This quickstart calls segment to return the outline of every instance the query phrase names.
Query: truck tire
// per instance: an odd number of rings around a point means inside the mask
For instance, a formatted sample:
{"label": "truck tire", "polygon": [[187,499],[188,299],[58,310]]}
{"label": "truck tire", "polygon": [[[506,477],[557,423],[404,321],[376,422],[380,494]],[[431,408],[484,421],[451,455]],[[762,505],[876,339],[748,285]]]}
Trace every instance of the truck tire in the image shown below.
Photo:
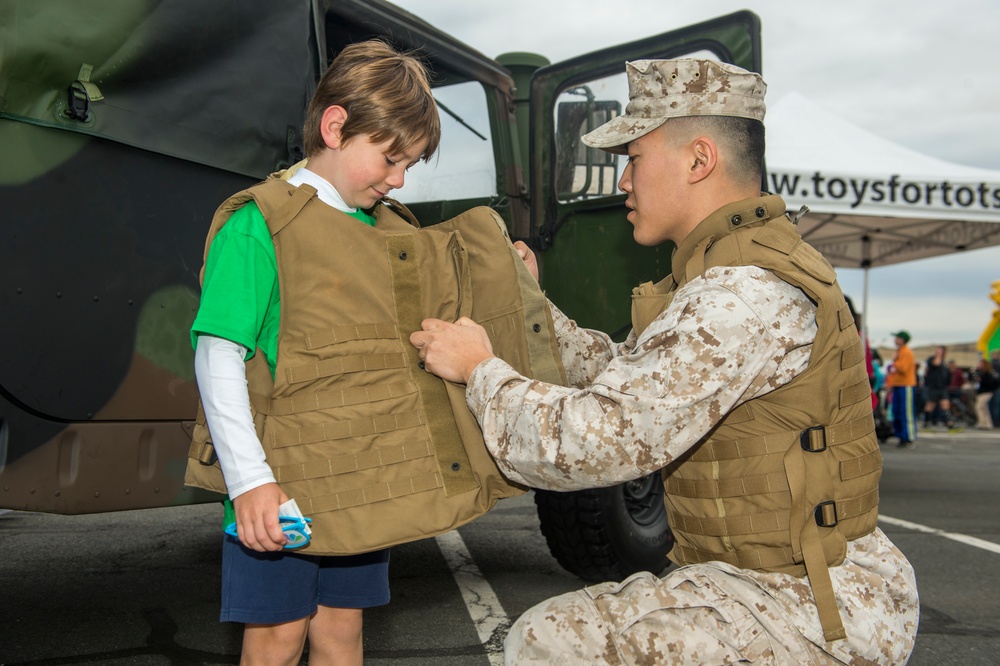
{"label": "truck tire", "polygon": [[663,498],[663,486],[660,474],[656,473],[646,477],[612,487],[570,492],[535,490],[534,495],[542,533],[551,553],[563,568],[588,582],[619,581],[638,571],[648,571],[659,574],[670,564],[665,555],[675,543],[667,521]]}

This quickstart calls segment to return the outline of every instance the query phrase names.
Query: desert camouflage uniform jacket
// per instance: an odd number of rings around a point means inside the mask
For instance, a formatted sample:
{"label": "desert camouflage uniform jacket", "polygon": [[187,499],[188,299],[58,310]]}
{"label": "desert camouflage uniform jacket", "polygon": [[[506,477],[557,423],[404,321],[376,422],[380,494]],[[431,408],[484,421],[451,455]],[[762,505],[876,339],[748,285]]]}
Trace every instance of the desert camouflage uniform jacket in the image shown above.
{"label": "desert camouflage uniform jacket", "polygon": [[[480,421],[487,444],[502,470],[510,479],[533,487],[564,491],[612,485],[659,471],[701,440],[722,416],[740,404],[786,384],[806,368],[816,330],[815,307],[802,292],[757,266],[711,268],[679,289],[670,305],[638,337],[634,332],[619,346],[602,333],[580,328],[550,303],[570,388],[526,380],[497,358],[477,366],[467,385],[467,402]],[[880,530],[849,543],[845,564],[830,569],[836,596],[850,610],[842,614],[849,639],[826,644],[814,604],[801,602],[812,596],[807,581],[792,576],[711,565],[749,580],[784,609],[787,619],[809,642],[835,652],[846,663],[858,657],[886,663],[897,662],[911,651],[917,623],[917,594],[911,566]],[[896,646],[873,644],[870,624],[907,628],[896,635]]]}

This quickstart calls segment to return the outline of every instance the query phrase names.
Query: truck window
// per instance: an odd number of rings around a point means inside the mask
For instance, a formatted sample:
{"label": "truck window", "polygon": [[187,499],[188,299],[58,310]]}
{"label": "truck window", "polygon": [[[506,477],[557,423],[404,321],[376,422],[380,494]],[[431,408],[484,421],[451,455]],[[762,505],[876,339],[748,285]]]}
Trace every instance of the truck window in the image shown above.
{"label": "truck window", "polygon": [[[587,146],[580,141],[581,136],[623,113],[628,101],[627,77],[623,72],[565,87],[558,94],[554,108],[556,133],[554,174],[556,197],[561,204],[622,194],[616,186],[627,159],[625,155],[616,155]],[[705,49],[672,57],[705,58],[718,59],[718,55]]]}
{"label": "truck window", "polygon": [[558,95],[554,109],[556,134],[555,185],[558,201],[565,202],[617,195],[617,182],[626,158],[584,145],[579,137],[622,113],[628,99],[627,79],[623,72],[614,75],[590,81],[564,89]]}
{"label": "truck window", "polygon": [[441,139],[439,148],[428,163],[420,162],[408,171],[404,188],[399,193],[399,200],[405,203],[414,203],[475,198],[494,198],[497,193],[497,178],[485,91],[480,82],[471,81],[434,88],[434,95],[439,105],[441,122]]}

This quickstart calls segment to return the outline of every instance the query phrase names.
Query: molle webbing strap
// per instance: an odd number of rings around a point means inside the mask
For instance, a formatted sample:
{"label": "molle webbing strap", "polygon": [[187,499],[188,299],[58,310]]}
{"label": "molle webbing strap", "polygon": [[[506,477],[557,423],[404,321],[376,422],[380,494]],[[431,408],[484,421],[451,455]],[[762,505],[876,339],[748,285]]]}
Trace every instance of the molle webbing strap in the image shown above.
{"label": "molle webbing strap", "polygon": [[666,489],[669,494],[681,497],[694,498],[738,497],[788,491],[788,484],[783,471],[767,474],[743,476],[727,479],[690,479],[676,478],[676,474],[668,476],[666,480]]}
{"label": "molle webbing strap", "polygon": [[847,460],[841,461],[840,466],[841,479],[846,481],[852,479],[880,470],[882,465],[882,459],[880,450],[875,450],[865,455]]}
{"label": "molle webbing strap", "polygon": [[[825,553],[814,514],[814,508],[806,505],[806,451],[800,446],[792,446],[784,457],[784,465],[791,492],[791,515],[793,523],[790,533],[793,551],[800,551],[804,562],[826,640],[830,641],[846,638],[846,633],[838,609]],[[796,529],[801,524],[801,530]]]}
{"label": "molle webbing strap", "polygon": [[[838,309],[837,314],[839,325],[841,331],[848,329],[848,328],[857,326],[856,321],[848,306],[845,301],[843,305]],[[859,337],[859,344],[860,342],[860,335]]]}
{"label": "molle webbing strap", "polygon": [[285,369],[286,380],[290,385],[322,378],[351,373],[368,371],[405,368],[406,360],[402,353],[389,353],[387,354],[374,354],[340,357]]}
{"label": "molle webbing strap", "polygon": [[[695,450],[689,459],[694,462],[704,462],[716,460],[730,460],[747,458],[785,452],[788,448],[790,440],[798,438],[801,431],[785,431],[778,433],[751,437],[737,440],[725,441],[707,440]],[[809,432],[809,439],[825,438],[826,446],[833,446],[854,440],[870,433],[874,429],[873,421],[870,416],[866,415],[852,421],[838,425],[817,428]]]}
{"label": "molle webbing strap", "polygon": [[399,382],[320,392],[273,399],[261,411],[271,416],[285,416],[319,410],[376,402],[408,395],[417,391],[416,385],[409,381]]}
{"label": "molle webbing strap", "polygon": [[280,436],[271,431],[268,441],[272,447],[276,448],[349,438],[363,437],[416,427],[422,425],[422,418],[420,412],[412,411],[377,416],[345,421],[332,421],[281,432]]}
{"label": "molle webbing strap", "polygon": [[363,488],[357,488],[311,498],[297,499],[303,514],[311,515],[385,501],[404,496],[436,489],[444,485],[440,475],[436,472],[391,482],[379,483]]}
{"label": "molle webbing strap", "polygon": [[[716,517],[695,517],[669,512],[668,521],[671,526],[686,533],[708,536],[732,536],[784,531],[790,528],[789,515],[787,511],[772,512]],[[878,506],[878,491],[875,489],[857,497],[843,499],[825,506],[835,519],[823,522],[828,524],[859,517],[866,514]],[[780,564],[790,565],[796,563],[791,559]],[[850,538],[861,536],[862,535],[844,535]]]}
{"label": "molle webbing strap", "polygon": [[686,533],[710,536],[737,536],[770,532],[786,531],[789,527],[789,520],[787,511],[717,517],[695,517],[671,512],[668,518],[668,523],[673,527]]}
{"label": "molle webbing strap", "polygon": [[[871,386],[867,378],[861,381],[841,389],[839,396],[839,406],[843,408],[871,398]],[[873,420],[869,414],[866,419],[873,424]]]}
{"label": "molle webbing strap", "polygon": [[281,466],[273,468],[277,483],[288,483],[302,480],[334,476],[357,471],[377,468],[426,457],[433,455],[433,449],[428,441],[424,440],[390,447],[383,447],[372,450],[345,454],[325,459]]}
{"label": "molle webbing strap", "polygon": [[670,554],[672,559],[678,562],[691,563],[701,563],[713,561],[719,561],[742,568],[758,570],[775,570],[787,566],[789,562],[794,562],[794,555],[789,547],[762,548],[746,551],[707,552],[679,544],[675,544]]}
{"label": "molle webbing strap", "polygon": [[865,349],[859,336],[857,343],[844,350],[841,354],[841,370],[845,370],[865,360]]}
{"label": "molle webbing strap", "polygon": [[308,333],[304,336],[306,349],[311,350],[330,345],[351,341],[378,339],[398,339],[398,332],[394,323],[373,323],[371,324],[337,326],[325,330]]}
{"label": "molle webbing strap", "polygon": [[[444,381],[426,372],[416,372],[412,377],[418,388],[425,413],[439,470],[437,487],[444,484],[446,495],[451,496],[463,492],[476,490],[479,486],[472,474],[472,466],[464,447]],[[421,310],[421,284],[415,239],[412,234],[395,234],[386,236],[386,246],[389,260],[397,322],[401,331],[420,331],[423,318]],[[413,356],[413,364],[417,365],[417,349],[407,345]]]}

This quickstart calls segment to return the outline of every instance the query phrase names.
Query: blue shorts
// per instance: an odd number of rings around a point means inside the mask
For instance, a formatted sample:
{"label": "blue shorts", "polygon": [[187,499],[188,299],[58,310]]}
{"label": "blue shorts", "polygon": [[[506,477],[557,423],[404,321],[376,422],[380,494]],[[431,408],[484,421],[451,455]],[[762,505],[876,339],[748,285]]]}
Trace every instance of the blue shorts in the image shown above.
{"label": "blue shorts", "polygon": [[293,621],[313,615],[319,605],[340,608],[365,608],[387,604],[390,599],[388,577],[389,549],[354,556],[313,556],[285,551],[261,553],[246,548],[235,538],[225,535],[222,554],[222,600],[220,621],[259,624],[272,624]]}

